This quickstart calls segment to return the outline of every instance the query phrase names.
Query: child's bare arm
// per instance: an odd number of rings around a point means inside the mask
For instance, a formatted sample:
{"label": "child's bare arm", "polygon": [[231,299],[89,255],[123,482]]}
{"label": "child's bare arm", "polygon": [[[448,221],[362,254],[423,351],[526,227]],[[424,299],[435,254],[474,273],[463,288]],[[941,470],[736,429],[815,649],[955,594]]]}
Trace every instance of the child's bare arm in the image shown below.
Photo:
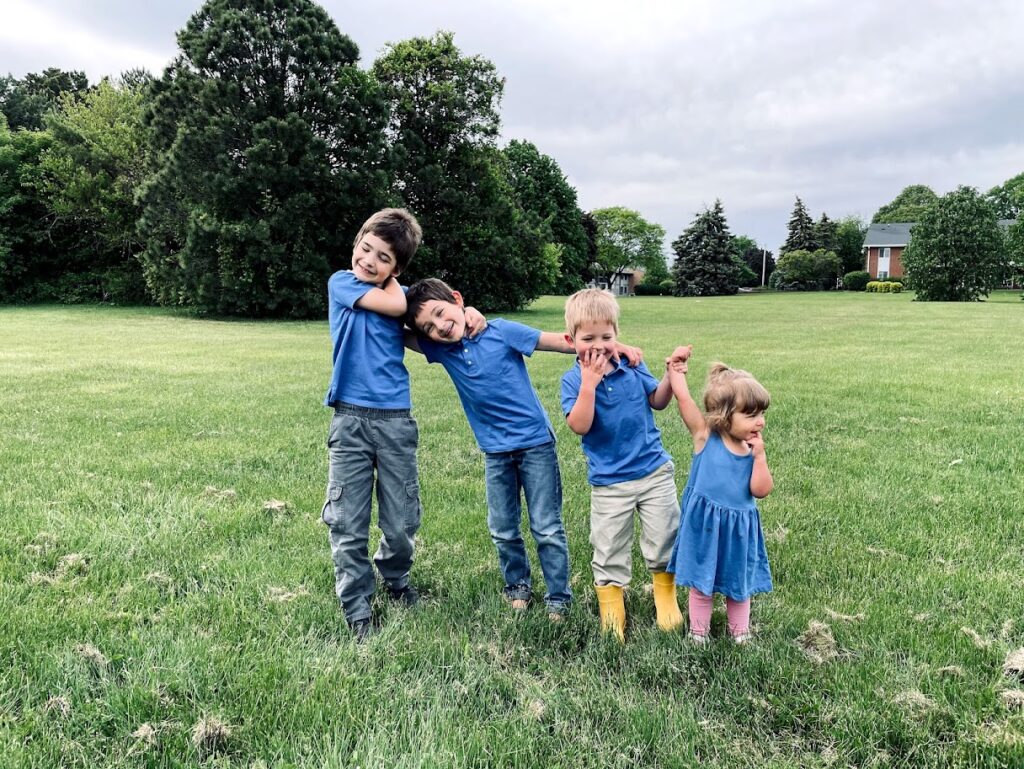
{"label": "child's bare arm", "polygon": [[[575,348],[567,338],[565,334],[561,334],[554,332],[541,332],[536,348],[537,351],[557,352],[567,354],[575,354]],[[642,349],[616,342],[614,356],[617,360],[620,356],[626,358],[630,366],[637,366],[642,360]]]}
{"label": "child's bare arm", "polygon": [[374,312],[391,317],[401,318],[405,313],[407,308],[407,304],[404,292],[395,278],[391,276],[382,288],[372,288],[354,304],[358,308]]}
{"label": "child's bare arm", "polygon": [[673,393],[668,371],[666,366],[666,371],[659,383],[657,389],[650,394],[648,398],[650,406],[656,410],[662,410],[668,406],[672,399]]}
{"label": "child's bare arm", "polygon": [[769,495],[774,485],[773,477],[767,463],[766,454],[763,439],[758,435],[747,442],[751,448],[754,461],[750,484],[750,490],[752,495],[757,498],[763,498]]}
{"label": "child's bare arm", "polygon": [[688,346],[676,348],[671,357],[666,361],[668,365],[668,376],[673,393],[676,398],[681,418],[694,439],[695,443],[695,451],[702,449],[708,434],[707,424],[704,416],[689,391],[686,376],[688,369],[688,359],[692,348]]}

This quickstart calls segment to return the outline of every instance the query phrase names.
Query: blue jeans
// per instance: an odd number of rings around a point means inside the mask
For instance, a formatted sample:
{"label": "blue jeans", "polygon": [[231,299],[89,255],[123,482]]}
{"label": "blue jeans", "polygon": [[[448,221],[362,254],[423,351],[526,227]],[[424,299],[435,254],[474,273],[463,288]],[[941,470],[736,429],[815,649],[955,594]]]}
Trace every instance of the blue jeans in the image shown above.
{"label": "blue jeans", "polygon": [[505,595],[511,599],[529,599],[531,592],[531,578],[530,567],[521,532],[521,489],[525,497],[531,530],[547,589],[544,599],[550,611],[564,611],[571,604],[572,596],[569,586],[569,555],[562,517],[562,486],[555,444],[553,440],[545,445],[515,451],[485,454],[486,482],[489,530],[497,551],[500,567],[506,584]]}

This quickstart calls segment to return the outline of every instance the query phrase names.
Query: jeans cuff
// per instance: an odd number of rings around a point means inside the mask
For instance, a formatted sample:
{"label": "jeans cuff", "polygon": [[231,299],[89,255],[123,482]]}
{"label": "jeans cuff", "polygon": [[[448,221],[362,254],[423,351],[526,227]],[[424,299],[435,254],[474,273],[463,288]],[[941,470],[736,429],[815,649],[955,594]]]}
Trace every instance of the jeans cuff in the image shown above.
{"label": "jeans cuff", "polygon": [[503,590],[503,596],[508,600],[530,600],[532,596],[532,589],[530,585],[526,584],[518,584],[514,585],[507,585]]}

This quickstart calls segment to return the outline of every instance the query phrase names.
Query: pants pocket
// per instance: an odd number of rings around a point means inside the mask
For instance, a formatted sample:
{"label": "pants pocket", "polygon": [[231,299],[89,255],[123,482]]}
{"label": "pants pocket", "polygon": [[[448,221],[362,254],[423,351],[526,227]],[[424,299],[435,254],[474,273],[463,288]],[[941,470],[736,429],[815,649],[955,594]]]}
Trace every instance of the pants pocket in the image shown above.
{"label": "pants pocket", "polygon": [[421,525],[421,508],[418,481],[408,481],[405,486],[406,492],[406,528],[409,533],[415,533]]}
{"label": "pants pocket", "polygon": [[322,520],[331,530],[339,531],[343,529],[344,513],[342,501],[343,491],[343,485],[332,482],[328,484],[327,497],[322,512]]}

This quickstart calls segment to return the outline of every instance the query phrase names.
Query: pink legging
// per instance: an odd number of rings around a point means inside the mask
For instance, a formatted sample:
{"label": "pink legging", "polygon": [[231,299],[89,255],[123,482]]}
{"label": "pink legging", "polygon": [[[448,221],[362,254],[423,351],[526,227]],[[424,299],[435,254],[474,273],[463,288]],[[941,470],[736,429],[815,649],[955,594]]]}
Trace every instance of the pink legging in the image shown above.
{"label": "pink legging", "polygon": [[[713,596],[706,595],[692,587],[689,590],[689,608],[690,630],[693,634],[703,636],[708,634],[710,630]],[[748,633],[751,601],[749,597],[741,602],[726,597],[727,616],[730,636],[734,637]]]}

